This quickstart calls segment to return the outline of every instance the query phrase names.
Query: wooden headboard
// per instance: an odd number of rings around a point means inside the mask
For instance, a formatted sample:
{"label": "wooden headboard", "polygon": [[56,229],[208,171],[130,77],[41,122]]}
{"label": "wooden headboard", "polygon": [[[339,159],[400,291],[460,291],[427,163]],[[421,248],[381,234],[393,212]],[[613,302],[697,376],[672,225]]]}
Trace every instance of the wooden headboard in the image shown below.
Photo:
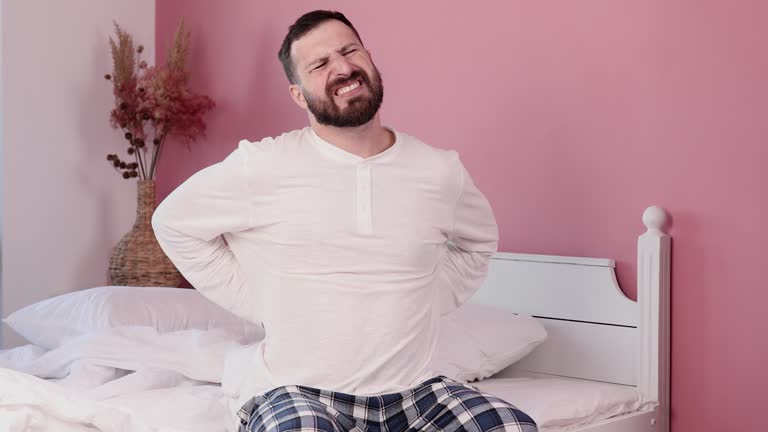
{"label": "wooden headboard", "polygon": [[537,317],[548,331],[548,339],[528,356],[496,376],[512,376],[521,371],[593,380],[635,386],[648,401],[656,401],[667,413],[662,421],[668,421],[669,393],[669,282],[670,238],[662,231],[667,215],[660,207],[649,207],[642,216],[647,229],[638,239],[638,265],[637,270],[638,302],[626,298],[616,280],[614,260],[506,253],[497,253],[493,260],[485,283],[470,301]]}

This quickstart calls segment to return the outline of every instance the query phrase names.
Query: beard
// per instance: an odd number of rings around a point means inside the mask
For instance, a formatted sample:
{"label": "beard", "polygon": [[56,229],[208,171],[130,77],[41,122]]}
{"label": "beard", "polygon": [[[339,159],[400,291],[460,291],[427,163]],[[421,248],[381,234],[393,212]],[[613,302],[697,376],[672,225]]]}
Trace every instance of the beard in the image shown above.
{"label": "beard", "polygon": [[[378,111],[383,100],[383,86],[380,74],[374,65],[372,78],[365,71],[357,70],[350,74],[348,78],[337,80],[327,85],[324,98],[316,97],[304,89],[303,93],[309,110],[320,124],[342,128],[360,126],[369,122]],[[367,88],[369,94],[356,96],[347,100],[347,105],[343,110],[335,101],[333,88],[344,83],[354,81],[358,79],[362,81],[361,85]]]}

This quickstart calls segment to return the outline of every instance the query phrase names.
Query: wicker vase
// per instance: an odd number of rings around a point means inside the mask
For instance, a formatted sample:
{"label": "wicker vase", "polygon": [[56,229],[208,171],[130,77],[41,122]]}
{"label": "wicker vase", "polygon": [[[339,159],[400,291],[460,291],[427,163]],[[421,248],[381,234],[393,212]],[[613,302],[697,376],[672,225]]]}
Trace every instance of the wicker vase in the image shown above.
{"label": "wicker vase", "polygon": [[136,182],[138,187],[137,216],[133,227],[117,244],[110,259],[109,270],[110,284],[114,285],[178,287],[182,279],[181,275],[159,246],[150,222],[155,208],[155,180],[140,180]]}

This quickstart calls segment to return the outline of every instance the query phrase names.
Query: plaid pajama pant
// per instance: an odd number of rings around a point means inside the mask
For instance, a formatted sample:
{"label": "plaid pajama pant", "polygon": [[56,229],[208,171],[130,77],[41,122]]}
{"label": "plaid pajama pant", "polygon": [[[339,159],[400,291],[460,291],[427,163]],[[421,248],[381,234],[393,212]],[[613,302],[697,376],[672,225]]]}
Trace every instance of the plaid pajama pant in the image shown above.
{"label": "plaid pajama pant", "polygon": [[411,432],[422,431],[461,432],[499,432],[504,431],[537,432],[536,423],[527,415],[502,399],[478,391],[444,376],[439,376],[428,380],[409,390],[376,396],[360,396],[296,385],[279,387],[249,400],[237,413],[241,421],[240,432],[292,432],[296,431],[315,432]]}

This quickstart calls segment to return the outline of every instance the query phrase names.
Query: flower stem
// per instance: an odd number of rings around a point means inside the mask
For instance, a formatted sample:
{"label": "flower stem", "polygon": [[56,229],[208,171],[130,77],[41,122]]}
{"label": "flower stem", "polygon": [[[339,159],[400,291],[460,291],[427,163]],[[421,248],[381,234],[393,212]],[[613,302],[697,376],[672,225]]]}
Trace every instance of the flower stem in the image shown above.
{"label": "flower stem", "polygon": [[157,148],[153,155],[153,159],[152,161],[150,173],[151,179],[154,179],[156,168],[157,162],[158,164],[160,154],[163,147],[166,136],[166,134],[162,134],[160,137],[160,143],[156,146]]}
{"label": "flower stem", "polygon": [[140,179],[144,180],[148,179],[146,177],[146,171],[145,171],[143,158],[141,157],[140,152],[143,150],[137,146],[136,145],[136,150],[135,152],[137,155],[139,163],[140,169]]}
{"label": "flower stem", "polygon": [[131,148],[134,148],[134,155],[137,165],[140,165],[138,152],[138,148],[137,148],[131,144]]}
{"label": "flower stem", "polygon": [[[149,173],[150,179],[154,178],[155,167],[156,161],[156,154],[158,150],[158,145],[154,145],[154,141],[153,139],[152,151],[152,155]],[[158,139],[157,128],[158,127],[154,126],[153,125],[154,131],[153,135],[154,139]]]}

